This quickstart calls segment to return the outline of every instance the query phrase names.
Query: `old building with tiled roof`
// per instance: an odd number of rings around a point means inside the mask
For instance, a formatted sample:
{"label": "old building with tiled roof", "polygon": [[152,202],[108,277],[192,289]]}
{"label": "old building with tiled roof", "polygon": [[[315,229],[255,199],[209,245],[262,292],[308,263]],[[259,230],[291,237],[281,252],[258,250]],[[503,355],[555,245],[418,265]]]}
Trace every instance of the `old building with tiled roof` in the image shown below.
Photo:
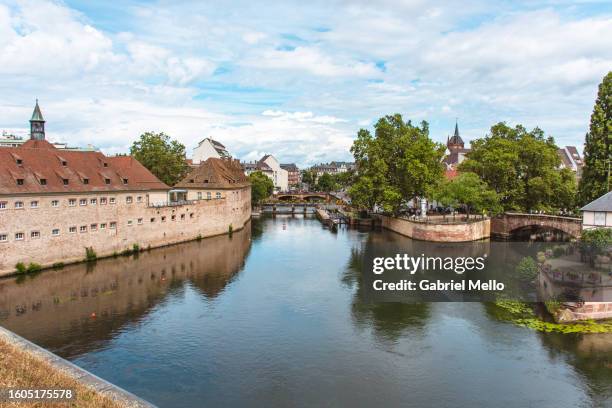
{"label": "old building with tiled roof", "polygon": [[447,144],[446,142],[447,149],[445,157],[443,158],[443,162],[445,165],[447,170],[456,170],[459,164],[464,161],[467,155],[471,151],[469,148],[465,148],[464,142],[460,135],[457,121],[456,123],[453,136],[447,139]]}
{"label": "old building with tiled roof", "polygon": [[199,142],[193,152],[192,161],[193,165],[196,165],[207,160],[209,158],[232,158],[226,147],[221,143],[211,138],[205,138]]}
{"label": "old building with tiled roof", "polygon": [[36,263],[46,266],[83,260],[85,256],[85,248],[93,248],[99,257],[121,252],[135,244],[141,247],[154,247],[227,232],[230,224],[235,229],[241,228],[250,218],[250,187],[238,162],[213,158],[195,170],[194,183],[202,182],[190,196],[191,186],[171,188],[162,182],[134,158],[129,156],[108,157],[97,151],[71,151],[59,149],[45,139],[45,122],[37,102],[30,124],[31,132],[30,139],[17,147],[0,147],[0,275],[14,271],[17,263]]}
{"label": "old building with tiled roof", "polygon": [[579,153],[577,148],[574,146],[566,146],[557,150],[561,163],[560,167],[569,169],[575,173],[578,179],[581,177],[584,163]]}

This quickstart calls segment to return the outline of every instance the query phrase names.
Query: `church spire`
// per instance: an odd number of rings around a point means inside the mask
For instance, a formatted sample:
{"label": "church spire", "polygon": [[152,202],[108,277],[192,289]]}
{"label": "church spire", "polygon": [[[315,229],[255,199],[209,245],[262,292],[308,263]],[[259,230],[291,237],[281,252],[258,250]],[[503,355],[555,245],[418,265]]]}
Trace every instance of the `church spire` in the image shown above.
{"label": "church spire", "polygon": [[38,103],[38,99],[36,99],[36,102],[32,116],[30,120],[30,128],[31,130],[30,139],[35,140],[45,140],[45,129],[44,127],[45,121],[43,117]]}
{"label": "church spire", "polygon": [[451,151],[464,148],[464,143],[461,137],[460,136],[458,128],[458,122],[456,119],[456,123],[454,133],[452,137],[448,140],[447,141],[447,146]]}
{"label": "church spire", "polygon": [[456,119],[456,123],[454,132],[454,136],[455,138],[459,138],[460,139],[458,127],[458,122]]}

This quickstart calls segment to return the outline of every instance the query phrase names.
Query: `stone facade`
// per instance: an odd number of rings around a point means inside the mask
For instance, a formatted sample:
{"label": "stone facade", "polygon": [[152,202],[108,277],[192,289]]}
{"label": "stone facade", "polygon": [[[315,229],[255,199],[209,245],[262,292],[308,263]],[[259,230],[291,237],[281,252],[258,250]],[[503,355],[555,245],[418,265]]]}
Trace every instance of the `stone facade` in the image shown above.
{"label": "stone facade", "polygon": [[479,220],[466,223],[430,223],[380,215],[382,227],[414,239],[427,241],[440,242],[463,242],[479,240],[490,237],[491,227],[490,219]]}
{"label": "stone facade", "polygon": [[92,247],[99,258],[121,252],[138,244],[140,248],[157,247],[194,239],[227,233],[230,225],[235,230],[242,228],[251,217],[250,186],[243,186],[230,190],[210,191],[211,199],[202,198],[175,205],[153,205],[159,200],[142,191],[72,193],[7,197],[1,198],[5,208],[0,210],[0,275],[13,273],[18,262],[28,263],[33,262],[47,267],[59,262],[67,263],[85,260],[85,248]]}

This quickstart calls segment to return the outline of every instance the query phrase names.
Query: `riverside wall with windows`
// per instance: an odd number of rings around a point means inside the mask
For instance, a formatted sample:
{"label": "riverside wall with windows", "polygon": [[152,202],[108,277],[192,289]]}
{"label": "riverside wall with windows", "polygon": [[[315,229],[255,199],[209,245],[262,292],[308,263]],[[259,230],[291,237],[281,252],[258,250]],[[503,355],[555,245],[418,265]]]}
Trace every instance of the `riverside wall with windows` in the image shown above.
{"label": "riverside wall with windows", "polygon": [[438,223],[409,220],[404,218],[398,218],[380,215],[382,227],[417,240],[440,242],[461,242],[474,241],[490,237],[491,228],[490,219],[477,220],[463,223]]}
{"label": "riverside wall with windows", "polygon": [[84,260],[86,256],[85,248],[92,247],[98,257],[109,256],[132,248],[136,243],[140,248],[157,247],[194,239],[227,233],[231,224],[233,230],[241,229],[251,216],[250,187],[213,191],[210,199],[192,200],[184,202],[179,205],[159,204],[159,196],[154,198],[144,191],[91,193],[0,197],[0,269],[0,276],[14,273],[17,262],[22,262],[27,265],[31,262],[47,267],[57,263],[70,263]]}

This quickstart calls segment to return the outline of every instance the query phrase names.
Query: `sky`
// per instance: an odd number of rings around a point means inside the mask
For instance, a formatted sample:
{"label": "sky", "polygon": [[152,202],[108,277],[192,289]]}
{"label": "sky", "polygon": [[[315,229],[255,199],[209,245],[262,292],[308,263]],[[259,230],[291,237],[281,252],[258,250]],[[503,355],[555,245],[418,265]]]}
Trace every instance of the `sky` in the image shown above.
{"label": "sky", "polygon": [[531,0],[527,1],[328,0],[294,1],[111,1],[101,0],[31,1],[0,0],[0,129],[27,137],[30,117],[37,97],[45,118],[48,139],[80,146],[92,144],[108,154],[126,152],[143,131],[163,132],[185,144],[189,155],[200,140],[209,136],[225,144],[234,157],[253,161],[270,152],[281,161],[304,166],[334,160],[351,160],[350,147],[360,128],[372,129],[379,117],[397,112],[416,123],[427,120],[432,139],[444,143],[458,119],[461,136],[467,141],[485,136],[493,123],[501,122],[541,128],[560,145],[582,146],[600,81],[612,68],[612,1]]}

